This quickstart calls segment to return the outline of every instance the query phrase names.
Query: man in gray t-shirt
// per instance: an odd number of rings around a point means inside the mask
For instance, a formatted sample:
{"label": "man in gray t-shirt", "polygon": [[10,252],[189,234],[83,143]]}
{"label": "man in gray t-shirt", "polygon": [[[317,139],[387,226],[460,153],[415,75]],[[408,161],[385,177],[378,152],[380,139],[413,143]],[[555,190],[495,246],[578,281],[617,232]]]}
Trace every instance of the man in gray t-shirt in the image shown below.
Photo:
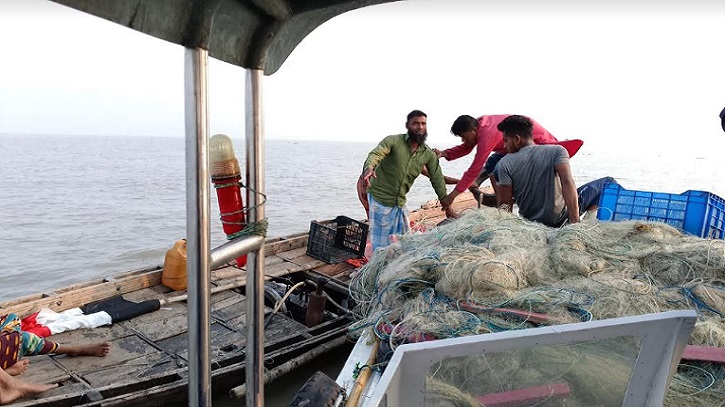
{"label": "man in gray t-shirt", "polygon": [[[569,167],[569,157],[566,149],[558,145],[524,145],[517,151],[504,156],[499,163],[498,174],[498,184],[509,187],[509,195],[512,195],[519,209],[519,214],[527,219],[545,224],[549,226],[558,226],[564,223],[568,215],[567,207],[571,207],[576,215],[570,221],[577,222],[579,210],[575,192],[576,188],[572,180],[569,185],[560,178],[557,168]],[[568,185],[574,193],[574,200],[567,206],[563,195]],[[567,170],[570,178],[571,171]]]}
{"label": "man in gray t-shirt", "polygon": [[558,227],[564,224],[567,220],[571,223],[579,222],[581,213],[597,205],[605,184],[617,182],[612,178],[607,177],[588,183],[577,189],[571,171],[567,150],[559,145],[535,145],[532,136],[532,123],[528,118],[518,115],[508,117],[497,126],[503,134],[504,142],[508,154],[499,161],[497,205],[511,211],[514,199],[519,208],[519,214],[529,220],[539,222],[552,227]]}

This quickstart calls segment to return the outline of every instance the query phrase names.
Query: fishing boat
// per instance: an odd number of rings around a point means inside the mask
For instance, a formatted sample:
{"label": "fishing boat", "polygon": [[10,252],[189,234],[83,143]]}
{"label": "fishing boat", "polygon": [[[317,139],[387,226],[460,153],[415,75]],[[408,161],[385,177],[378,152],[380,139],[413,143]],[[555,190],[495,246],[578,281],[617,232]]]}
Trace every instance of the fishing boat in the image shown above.
{"label": "fishing boat", "polygon": [[[101,342],[108,341],[113,345],[107,357],[69,357],[50,355],[29,356],[29,369],[21,376],[25,380],[38,383],[58,383],[60,387],[29,399],[18,400],[12,406],[142,406],[175,405],[187,399],[189,354],[187,321],[188,317],[187,292],[174,291],[162,284],[163,265],[131,271],[95,281],[89,281],[48,292],[23,297],[0,304],[0,314],[12,313],[24,317],[43,309],[60,312],[121,297],[135,304],[158,301],[159,306],[128,319],[105,326],[72,330],[53,335],[48,338],[61,344]],[[279,376],[343,344],[350,320],[345,311],[330,306],[330,311],[325,311],[321,322],[311,326],[304,325],[306,284],[313,284],[334,266],[305,255],[308,233],[295,235],[267,240],[265,244],[265,281],[276,281],[275,286],[284,287],[281,294],[272,292],[273,285],[267,284],[268,298],[280,298],[291,287],[297,285],[299,289],[292,290],[286,305],[298,307],[302,315],[301,323],[293,317],[293,310],[285,308],[274,313],[272,300],[265,309],[265,368],[269,374]],[[245,348],[245,299],[246,271],[233,265],[223,265],[212,270],[210,306],[211,373],[215,391],[224,391],[244,384]],[[337,304],[346,299],[346,289],[339,284],[327,283],[323,291]],[[335,267],[336,271],[354,267],[346,263]],[[237,397],[244,396],[244,388],[235,390]]]}
{"label": "fishing boat", "polygon": [[[190,350],[188,340],[188,294],[185,290],[176,292],[163,284],[164,264],[126,272],[110,277],[76,284],[47,292],[30,295],[0,303],[0,314],[12,313],[24,318],[44,309],[60,312],[93,305],[96,312],[104,302],[114,303],[119,297],[128,302],[122,306],[129,310],[129,305],[158,302],[158,306],[142,310],[110,325],[72,330],[52,335],[48,338],[61,344],[109,341],[113,349],[107,357],[47,355],[31,356],[29,368],[22,376],[27,381],[38,383],[59,383],[59,387],[36,396],[16,401],[11,406],[150,406],[177,405],[187,400]],[[264,332],[265,384],[302,367],[316,358],[349,342],[347,332],[352,321],[347,308],[349,274],[356,269],[356,262],[326,262],[308,255],[310,234],[306,231],[294,235],[267,239],[264,246],[265,284]],[[211,251],[212,260],[210,310],[211,375],[214,393],[229,392],[231,398],[244,398],[246,393],[244,375],[246,346],[245,327],[245,292],[248,271],[232,262],[219,264],[228,255],[222,246]],[[434,226],[446,217],[437,201],[430,201],[411,213],[411,221],[417,230],[425,230]],[[328,300],[318,323],[306,325],[309,297],[322,280],[324,284],[323,292]],[[476,201],[467,193],[453,207],[459,212],[476,206]],[[311,222],[325,224],[331,221]]]}
{"label": "fishing boat", "polygon": [[[25,315],[45,306],[58,311],[122,295],[127,301],[158,300],[162,309],[105,328],[70,332],[56,339],[60,342],[107,338],[115,342],[115,352],[103,359],[49,357],[33,361],[27,380],[65,383],[62,387],[30,400],[18,400],[17,405],[64,406],[163,405],[186,401],[191,406],[211,406],[212,385],[246,385],[242,392],[248,406],[264,405],[265,368],[284,370],[299,363],[304,354],[318,354],[339,341],[350,320],[344,311],[327,308],[327,319],[318,327],[307,327],[280,314],[269,320],[272,313],[264,304],[266,279],[288,277],[294,285],[324,275],[345,281],[353,265],[325,265],[306,258],[307,233],[271,240],[260,234],[246,234],[213,251],[210,245],[207,68],[209,56],[246,69],[246,198],[249,224],[259,224],[265,220],[264,199],[265,187],[262,94],[263,76],[275,73],[305,36],[331,18],[357,8],[385,3],[391,0],[311,0],[302,2],[287,0],[261,1],[257,0],[97,2],[81,0],[53,0],[58,3],[185,47],[185,98],[188,266],[188,296],[183,299],[160,286],[160,267],[145,269],[4,303],[3,311]],[[683,336],[693,317],[689,313],[652,318],[648,330],[672,329],[674,340],[668,342],[663,363],[678,360]],[[644,369],[651,379],[641,381],[642,387],[656,385],[655,392],[662,389],[664,368]],[[246,253],[249,257],[245,270],[221,266]],[[379,404],[402,405],[385,395],[390,384],[377,391]],[[406,395],[420,392],[420,374],[403,389]],[[470,343],[438,343],[451,349],[472,348]],[[400,375],[400,369],[392,369],[383,383],[393,383]],[[636,326],[639,321],[617,321],[617,329]],[[545,340],[553,344],[551,337],[562,337],[550,329]],[[513,338],[495,337],[497,347]],[[334,299],[335,284],[328,284],[330,297]],[[397,356],[398,364],[404,367],[406,357]],[[633,328],[632,335],[650,335]],[[611,326],[596,326],[588,328],[611,330]],[[237,287],[244,280],[244,294]],[[245,369],[244,381],[239,375]]]}

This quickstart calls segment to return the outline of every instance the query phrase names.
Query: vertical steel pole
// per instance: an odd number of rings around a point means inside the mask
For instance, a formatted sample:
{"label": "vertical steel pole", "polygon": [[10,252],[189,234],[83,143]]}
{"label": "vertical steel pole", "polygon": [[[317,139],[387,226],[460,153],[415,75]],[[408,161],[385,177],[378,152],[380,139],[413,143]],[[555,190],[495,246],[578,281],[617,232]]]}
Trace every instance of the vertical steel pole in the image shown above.
{"label": "vertical steel pole", "polygon": [[[264,360],[264,329],[263,325],[264,315],[264,245],[257,251],[249,254],[247,266],[247,284],[246,288],[247,302],[246,308],[247,312],[246,371],[246,406],[263,406],[264,400],[263,364]],[[263,119],[261,91],[262,71],[257,69],[247,69],[245,91],[246,97],[246,179],[248,187],[247,194],[247,200],[249,207],[249,222],[255,222],[263,220],[265,216],[264,209],[262,205],[265,188],[264,177],[264,162],[265,154],[263,132]]]}
{"label": "vertical steel pole", "polygon": [[186,48],[185,53],[185,104],[186,164],[187,243],[188,307],[189,401],[188,406],[201,407],[211,406],[210,330],[210,189],[208,147],[208,109],[207,86],[208,50]]}

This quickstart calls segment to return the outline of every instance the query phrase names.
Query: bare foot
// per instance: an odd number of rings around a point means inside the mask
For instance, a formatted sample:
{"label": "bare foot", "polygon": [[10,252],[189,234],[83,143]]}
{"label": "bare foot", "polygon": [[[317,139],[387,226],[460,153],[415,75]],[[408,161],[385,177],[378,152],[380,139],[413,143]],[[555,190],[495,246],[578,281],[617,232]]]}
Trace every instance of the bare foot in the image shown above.
{"label": "bare foot", "polygon": [[10,376],[6,371],[0,369],[0,405],[9,403],[21,398],[38,394],[52,389],[57,387],[57,384],[36,384],[23,381]]}
{"label": "bare foot", "polygon": [[74,345],[60,345],[55,353],[60,354],[66,354],[70,356],[93,356],[104,357],[109,353],[111,346],[111,342],[103,342],[99,343]]}
{"label": "bare foot", "polygon": [[5,371],[12,376],[17,376],[25,372],[28,368],[29,364],[29,360],[27,359],[22,359],[20,360],[10,367],[8,367]]}

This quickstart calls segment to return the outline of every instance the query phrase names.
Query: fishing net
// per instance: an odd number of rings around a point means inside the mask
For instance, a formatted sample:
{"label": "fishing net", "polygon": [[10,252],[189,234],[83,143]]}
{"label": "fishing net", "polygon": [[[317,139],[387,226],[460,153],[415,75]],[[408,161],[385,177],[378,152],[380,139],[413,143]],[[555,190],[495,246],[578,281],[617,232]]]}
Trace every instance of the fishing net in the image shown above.
{"label": "fishing net", "polygon": [[[556,229],[523,220],[510,213],[491,208],[468,212],[458,220],[422,233],[400,236],[398,242],[376,252],[365,266],[352,276],[350,292],[355,302],[356,323],[350,328],[353,333],[369,327],[381,342],[381,351],[390,354],[403,343],[550,325],[637,315],[673,310],[696,309],[699,317],[690,344],[725,347],[725,241],[686,236],[665,223],[635,222],[598,222],[594,219]],[[442,361],[429,376],[440,394],[435,397],[443,405],[466,405],[469,395],[507,391],[526,385],[541,386],[560,380],[559,385],[572,387],[566,405],[616,405],[629,380],[638,344],[607,343],[576,351],[545,347],[511,355],[486,355]],[[725,406],[725,366],[683,361],[670,385],[666,406]],[[553,397],[537,400],[538,405],[563,405]]]}

